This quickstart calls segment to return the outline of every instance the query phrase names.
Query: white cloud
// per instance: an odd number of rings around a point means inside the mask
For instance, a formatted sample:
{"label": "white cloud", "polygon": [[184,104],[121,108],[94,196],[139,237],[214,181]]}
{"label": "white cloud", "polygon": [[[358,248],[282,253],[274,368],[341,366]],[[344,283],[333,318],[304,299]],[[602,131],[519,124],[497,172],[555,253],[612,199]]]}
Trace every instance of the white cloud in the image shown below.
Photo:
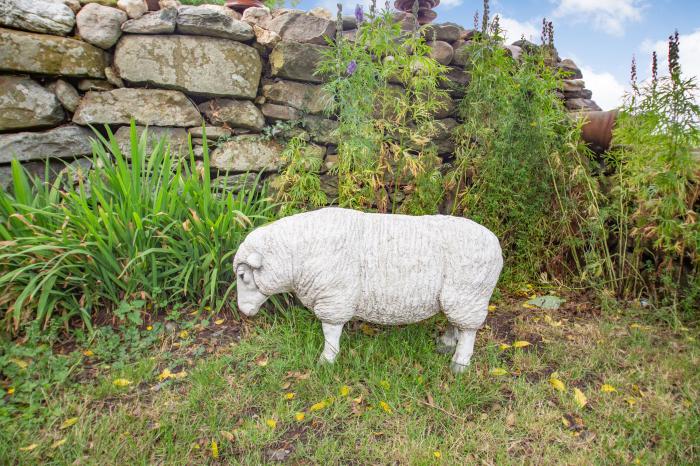
{"label": "white cloud", "polygon": [[576,22],[592,23],[596,29],[605,31],[612,35],[623,36],[626,23],[639,21],[642,17],[642,12],[644,5],[641,0],[555,0],[559,3],[553,13],[554,17],[571,19]]}
{"label": "white cloud", "polygon": [[536,24],[532,22],[522,22],[515,19],[509,18],[499,15],[499,22],[501,29],[503,29],[507,44],[518,40],[523,36],[529,41],[537,43],[540,35],[540,30]]}
{"label": "white cloud", "polygon": [[[680,35],[680,60],[682,75],[687,78],[694,76],[700,78],[700,60],[697,59],[700,57],[700,29],[688,34],[684,34]],[[650,55],[653,51],[657,52],[659,64],[659,75],[668,75],[668,40],[662,40],[657,42],[645,41],[642,45],[642,50],[646,53]],[[650,68],[639,71],[640,76],[649,77],[651,73]],[[649,59],[648,64],[652,61]]]}
{"label": "white cloud", "polygon": [[590,89],[593,93],[592,99],[604,110],[610,110],[618,107],[622,104],[624,95],[627,89],[626,85],[618,80],[615,76],[608,72],[597,72],[593,69],[586,66],[580,66],[587,89]]}

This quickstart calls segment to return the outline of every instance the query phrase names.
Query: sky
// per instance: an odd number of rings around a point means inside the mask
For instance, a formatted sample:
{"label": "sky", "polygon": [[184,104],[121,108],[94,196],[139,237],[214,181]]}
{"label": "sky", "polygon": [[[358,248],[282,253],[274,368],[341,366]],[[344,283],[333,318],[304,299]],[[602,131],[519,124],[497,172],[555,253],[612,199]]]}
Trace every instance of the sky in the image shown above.
{"label": "sky", "polygon": [[[700,76],[700,0],[491,0],[491,12],[500,16],[502,28],[506,30],[508,44],[523,36],[539,44],[542,17],[554,22],[555,44],[561,58],[572,58],[582,70],[586,87],[593,91],[593,98],[605,111],[619,106],[629,86],[631,57],[636,56],[640,81],[651,75],[651,52],[657,50],[661,70],[667,70],[667,37],[677,29],[680,35],[681,67],[685,76]],[[439,14],[435,22],[452,22],[472,28],[474,12],[483,8],[483,0],[441,0],[441,4],[434,10]],[[306,10],[319,6],[327,8],[335,14],[337,1],[342,1],[344,11],[351,15],[357,4],[369,5],[369,0],[303,0],[295,7]],[[378,0],[378,5],[384,5],[383,0]]]}

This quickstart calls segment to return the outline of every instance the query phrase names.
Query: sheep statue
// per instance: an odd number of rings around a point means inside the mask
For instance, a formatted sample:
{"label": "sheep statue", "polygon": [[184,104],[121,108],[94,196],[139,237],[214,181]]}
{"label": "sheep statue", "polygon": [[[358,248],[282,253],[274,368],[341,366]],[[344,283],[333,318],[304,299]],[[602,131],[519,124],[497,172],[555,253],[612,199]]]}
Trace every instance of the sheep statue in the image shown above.
{"label": "sheep statue", "polygon": [[284,218],[254,230],[248,235],[237,251],[233,264],[237,277],[238,308],[247,316],[254,316],[269,296],[290,291],[321,320],[326,345],[319,360],[333,364],[339,351],[339,343],[343,325],[354,318],[382,325],[400,325],[418,322],[443,311],[451,325],[437,342],[454,353],[450,369],[462,373],[470,363],[477,331],[485,321],[489,301],[501,271],[503,262],[499,241],[491,231],[468,219],[441,215],[419,216],[367,213],[341,208],[325,208]]}

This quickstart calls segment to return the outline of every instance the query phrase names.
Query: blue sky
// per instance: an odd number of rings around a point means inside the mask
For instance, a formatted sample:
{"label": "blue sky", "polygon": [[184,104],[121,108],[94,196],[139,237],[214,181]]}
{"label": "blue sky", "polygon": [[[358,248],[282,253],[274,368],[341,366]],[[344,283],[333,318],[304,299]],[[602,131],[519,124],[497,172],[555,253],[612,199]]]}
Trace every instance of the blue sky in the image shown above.
{"label": "blue sky", "polygon": [[[519,39],[522,33],[538,42],[542,17],[554,21],[556,46],[561,56],[573,59],[582,69],[587,86],[593,91],[593,98],[605,109],[616,107],[628,86],[631,60],[634,54],[637,58],[640,78],[648,77],[652,50],[658,50],[661,64],[666,62],[666,38],[677,29],[681,35],[681,66],[687,75],[700,76],[700,0],[491,0],[491,10],[502,17],[501,25],[507,30],[509,42]],[[475,10],[481,10],[483,0],[444,0],[435,10],[438,14],[437,22],[449,21],[471,27]],[[336,0],[302,0],[298,8],[307,9],[322,5],[335,13]],[[357,3],[368,5],[369,0],[342,0],[346,12],[351,13]],[[383,0],[377,2],[383,6]]]}

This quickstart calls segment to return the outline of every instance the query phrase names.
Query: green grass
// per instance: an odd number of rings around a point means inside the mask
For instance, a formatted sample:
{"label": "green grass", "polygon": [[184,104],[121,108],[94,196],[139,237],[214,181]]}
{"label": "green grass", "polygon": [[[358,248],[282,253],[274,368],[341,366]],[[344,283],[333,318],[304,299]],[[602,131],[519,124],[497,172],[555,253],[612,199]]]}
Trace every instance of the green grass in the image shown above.
{"label": "green grass", "polygon": [[[698,401],[700,350],[696,329],[674,328],[640,320],[636,311],[598,315],[585,303],[570,303],[560,313],[529,310],[513,299],[490,314],[487,327],[479,333],[472,369],[457,378],[448,371],[449,356],[435,353],[434,337],[445,322],[441,319],[399,328],[375,328],[352,322],[344,333],[340,357],[334,367],[316,364],[322,345],[320,324],[307,310],[292,308],[245,321],[226,314],[224,322],[195,320],[168,331],[159,323],[141,333],[154,339],[156,351],[135,352],[136,357],[118,362],[101,357],[110,347],[103,336],[75,349],[76,353],[90,348],[96,354],[83,358],[69,385],[48,391],[47,403],[31,417],[17,415],[1,418],[0,455],[4,463],[197,464],[215,463],[254,464],[270,463],[273,452],[289,451],[287,460],[316,464],[444,464],[595,463],[690,464],[700,461],[700,421]],[[500,350],[499,345],[519,340],[531,342],[526,348]],[[548,381],[553,373],[567,385],[564,394],[555,390]],[[574,400],[573,389],[578,387],[589,399],[583,409]],[[160,382],[157,377],[165,368],[185,376]],[[113,381],[121,377],[133,382],[125,388],[114,387]],[[601,393],[602,384],[614,385],[616,393]],[[74,426],[60,429],[62,422],[77,416]],[[506,368],[508,375],[493,376],[491,369]],[[328,406],[313,412],[311,406],[324,400]],[[217,443],[218,459],[213,458],[212,441]],[[297,412],[306,413],[302,422],[294,419]],[[66,442],[52,449],[52,444],[64,438]],[[5,395],[2,403],[12,403],[12,396]],[[350,387],[348,396],[342,395],[342,386]],[[31,451],[19,450],[36,443]]]}

